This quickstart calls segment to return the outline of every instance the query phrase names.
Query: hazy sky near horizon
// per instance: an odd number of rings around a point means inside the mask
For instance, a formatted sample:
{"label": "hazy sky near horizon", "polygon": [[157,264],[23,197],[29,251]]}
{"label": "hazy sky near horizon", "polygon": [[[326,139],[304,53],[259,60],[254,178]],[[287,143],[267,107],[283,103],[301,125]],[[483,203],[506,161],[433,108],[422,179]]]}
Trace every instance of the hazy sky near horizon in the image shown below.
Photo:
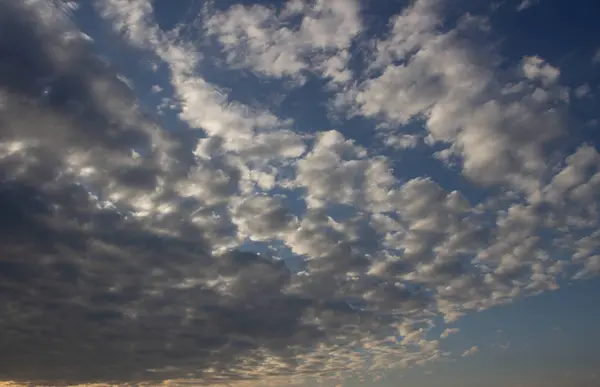
{"label": "hazy sky near horizon", "polygon": [[600,384],[600,134],[600,3],[590,0],[285,0],[269,1],[247,0],[0,0],[0,386],[131,385],[329,386],[490,387],[593,387]]}

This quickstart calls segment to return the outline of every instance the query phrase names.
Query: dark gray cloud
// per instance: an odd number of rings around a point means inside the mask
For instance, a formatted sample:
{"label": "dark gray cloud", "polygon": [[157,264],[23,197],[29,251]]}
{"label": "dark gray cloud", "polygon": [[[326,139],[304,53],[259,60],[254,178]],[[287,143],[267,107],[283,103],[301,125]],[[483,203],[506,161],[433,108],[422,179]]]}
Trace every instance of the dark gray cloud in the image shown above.
{"label": "dark gray cloud", "polygon": [[[215,374],[230,380],[256,377],[254,363],[279,358],[275,374],[291,373],[300,366],[296,356],[313,352],[319,343],[328,343],[343,333],[350,340],[385,324],[375,314],[365,312],[361,322],[356,322],[359,313],[333,292],[318,293],[291,291],[292,274],[282,262],[238,250],[215,256],[203,230],[189,221],[189,213],[199,205],[194,199],[179,197],[171,188],[192,169],[218,168],[211,164],[197,165],[189,156],[189,137],[156,132],[155,125],[136,108],[135,98],[110,67],[90,53],[87,40],[65,39],[70,26],[43,1],[29,6],[10,1],[0,1],[0,54],[4,59],[0,69],[0,90],[4,102],[0,112],[0,299],[0,379],[37,385],[41,383],[66,384],[98,382],[131,383],[183,378],[210,381]],[[148,195],[152,196],[151,210],[168,202],[172,211],[143,217],[133,215]],[[396,295],[382,287],[374,298],[410,298],[409,292]],[[357,257],[347,263],[363,267],[367,260]],[[338,265],[343,259],[331,256],[331,264]],[[235,193],[234,181],[225,194]]]}
{"label": "dark gray cloud", "polygon": [[[346,331],[364,332],[385,325],[371,314],[365,313],[362,323],[354,322],[358,314],[345,303],[284,293],[284,289],[290,280],[290,273],[283,263],[249,253],[233,252],[217,257],[208,253],[208,244],[200,242],[201,229],[194,239],[161,236],[146,229],[141,222],[128,219],[111,209],[100,209],[81,186],[58,185],[49,193],[15,180],[3,182],[0,193],[2,218],[0,277],[0,329],[0,346],[4,358],[0,367],[0,379],[37,384],[43,382],[58,384],[101,382],[127,383],[182,378],[211,379],[203,373],[208,369],[224,374],[230,373],[229,379],[252,377],[251,370],[243,366],[247,359],[260,359],[259,348],[290,363],[290,370],[295,369],[295,353],[308,351],[319,342],[329,342],[330,335]],[[320,323],[303,321],[302,316],[309,312],[322,317]],[[223,278],[220,284],[210,283]]]}

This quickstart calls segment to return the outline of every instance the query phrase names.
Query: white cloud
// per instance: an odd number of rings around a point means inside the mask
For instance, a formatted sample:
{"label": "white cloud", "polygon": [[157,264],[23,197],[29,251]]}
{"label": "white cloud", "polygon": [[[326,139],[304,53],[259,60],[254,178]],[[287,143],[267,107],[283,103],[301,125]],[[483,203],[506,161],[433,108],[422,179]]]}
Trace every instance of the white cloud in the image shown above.
{"label": "white cloud", "polygon": [[297,176],[294,185],[307,188],[306,203],[310,208],[314,208],[337,203],[374,211],[380,211],[382,206],[386,206],[390,189],[395,181],[386,157],[368,158],[365,149],[357,145],[351,140],[347,140],[338,132],[334,130],[320,133],[312,150],[304,157],[297,162]]}
{"label": "white cloud", "polygon": [[417,147],[420,141],[421,141],[421,137],[417,135],[399,134],[397,135],[393,134],[385,136],[385,144],[390,147],[397,149],[408,149]]}
{"label": "white cloud", "polygon": [[589,95],[591,91],[591,86],[590,88],[589,84],[585,83],[577,87],[574,91],[575,96],[578,98],[584,98]]}
{"label": "white cloud", "polygon": [[464,352],[462,355],[462,357],[465,357],[472,356],[478,352],[479,352],[479,347],[475,346],[472,347]]}
{"label": "white cloud", "polygon": [[522,0],[517,7],[517,12],[523,11],[536,5],[541,1],[539,0]]}
{"label": "white cloud", "polygon": [[[347,67],[349,57],[348,50],[353,40],[360,32],[362,27],[359,15],[359,2],[352,0],[318,0],[314,2],[300,0],[287,2],[279,13],[273,8],[260,5],[248,7],[237,5],[224,12],[213,14],[204,23],[208,33],[215,36],[224,49],[229,64],[237,67],[248,68],[263,75],[277,78],[288,77],[302,83],[307,72],[317,72],[335,82],[343,83],[350,80],[351,75]],[[294,19],[301,18],[298,27],[294,26]]]}
{"label": "white cloud", "polygon": [[132,44],[142,47],[149,48],[157,45],[161,39],[159,30],[157,26],[153,24],[153,11],[152,4],[146,0],[136,0],[132,1],[122,0],[112,0],[104,2],[96,2],[100,5],[103,17],[114,19],[113,27],[118,31],[124,34]]}
{"label": "white cloud", "polygon": [[541,58],[537,56],[528,56],[523,59],[523,63],[522,68],[525,75],[528,79],[533,80],[539,80],[545,84],[549,85],[555,83],[560,75],[560,70],[552,66],[547,63]]}
{"label": "white cloud", "polygon": [[448,328],[444,330],[440,336],[440,338],[448,338],[450,335],[458,333],[461,330],[457,328]]}
{"label": "white cloud", "polygon": [[196,67],[202,56],[193,45],[174,38],[160,29],[153,19],[153,11],[151,3],[146,0],[138,0],[131,2],[120,0],[105,0],[98,3],[104,17],[112,21],[115,29],[124,34],[128,41],[135,45],[152,51],[169,66],[171,74],[170,82],[174,89],[180,110],[180,118],[194,128],[201,128],[211,136],[219,136],[225,139],[225,146],[234,149],[240,149],[251,143],[250,139],[257,128],[265,130],[285,126],[290,123],[282,122],[267,111],[253,110],[242,104],[230,100],[224,91],[196,74]]}
{"label": "white cloud", "polygon": [[574,279],[585,279],[594,277],[600,275],[600,255],[595,255],[587,258],[582,269],[574,275]]}
{"label": "white cloud", "polygon": [[536,181],[546,166],[543,144],[564,136],[565,89],[557,85],[559,71],[538,57],[525,57],[522,67],[524,77],[517,77],[499,68],[497,56],[493,51],[475,45],[469,37],[475,34],[484,35],[480,23],[472,23],[470,18],[460,19],[456,28],[444,33],[437,29],[441,19],[439,2],[422,0],[415,2],[399,16],[393,18],[389,36],[375,41],[376,48],[372,60],[372,68],[381,72],[348,89],[338,97],[337,107],[350,107],[351,113],[380,119],[388,127],[401,126],[415,120],[423,120],[429,136],[432,140],[450,144],[448,151],[460,157],[464,174],[478,183],[489,184],[508,182],[530,193],[536,189]]}

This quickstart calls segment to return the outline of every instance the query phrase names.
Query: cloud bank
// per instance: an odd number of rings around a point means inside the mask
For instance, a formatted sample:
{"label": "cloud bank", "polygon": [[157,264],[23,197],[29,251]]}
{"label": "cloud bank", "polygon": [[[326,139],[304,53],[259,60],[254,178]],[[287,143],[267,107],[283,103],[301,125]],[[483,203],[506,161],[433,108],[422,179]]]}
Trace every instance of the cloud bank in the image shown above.
{"label": "cloud bank", "polygon": [[[459,330],[450,326],[461,316],[559,287],[563,279],[584,279],[600,274],[597,198],[600,191],[600,155],[592,145],[562,146],[569,133],[569,88],[561,84],[561,70],[538,56],[527,56],[512,67],[502,66],[498,52],[484,50],[480,38],[490,29],[486,17],[465,14],[450,29],[441,27],[446,3],[433,0],[417,0],[391,19],[388,31],[380,36],[362,37],[365,26],[359,1],[287,1],[282,8],[236,5],[226,9],[206,8],[200,18],[206,38],[215,40],[230,68],[251,71],[259,77],[293,82],[290,87],[301,88],[310,76],[326,81],[331,108],[340,114],[376,120],[388,147],[401,150],[431,147],[431,157],[490,194],[480,202],[427,176],[400,179],[389,155],[377,153],[331,127],[308,136],[295,130],[294,122],[264,108],[244,105],[204,78],[198,68],[205,59],[196,43],[158,26],[150,0],[98,0],[93,6],[112,31],[134,49],[151,55],[168,70],[168,85],[186,131],[162,127],[117,70],[95,53],[93,40],[79,30],[70,17],[77,3],[36,0],[17,2],[6,0],[0,2],[0,52],[5,59],[0,70],[0,347],[6,356],[0,364],[0,380],[33,385],[198,383],[296,382],[312,378],[342,378],[364,371],[372,374],[446,358],[476,355],[477,345],[455,354],[443,350],[440,341]],[[356,44],[361,43],[362,66],[357,71],[349,64]],[[417,122],[421,132],[408,134],[402,129]],[[440,336],[428,334],[435,324],[446,328]],[[254,244],[269,248],[262,254],[247,247]]]}

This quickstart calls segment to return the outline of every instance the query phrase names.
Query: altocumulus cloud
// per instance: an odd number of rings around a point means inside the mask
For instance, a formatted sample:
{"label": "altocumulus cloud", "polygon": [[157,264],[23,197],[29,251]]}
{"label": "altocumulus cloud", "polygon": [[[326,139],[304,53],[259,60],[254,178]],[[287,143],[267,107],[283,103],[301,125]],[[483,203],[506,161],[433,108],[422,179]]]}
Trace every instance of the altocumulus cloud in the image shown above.
{"label": "altocumulus cloud", "polygon": [[[226,9],[204,8],[199,20],[206,38],[213,39],[225,64],[265,79],[289,81],[288,87],[302,88],[309,74],[323,79],[333,97],[329,106],[339,114],[377,119],[386,143],[397,150],[443,144],[430,154],[492,194],[475,204],[462,192],[448,190],[430,177],[399,179],[391,167],[392,160],[329,128],[310,136],[294,132],[294,123],[266,109],[231,101],[226,92],[203,78],[197,67],[204,59],[194,42],[158,26],[150,0],[97,0],[93,9],[122,40],[166,66],[172,100],[190,131],[166,130],[142,107],[135,92],[114,67],[94,53],[93,39],[80,32],[70,17],[78,2],[0,0],[0,177],[0,380],[28,385],[125,384],[293,382],[311,378],[343,378],[358,370],[378,372],[461,355],[441,351],[439,340],[459,331],[449,325],[439,337],[427,334],[434,323],[451,324],[461,316],[559,287],[561,277],[586,278],[600,274],[597,201],[600,191],[600,156],[593,146],[582,144],[573,151],[558,148],[568,130],[569,88],[560,84],[560,69],[536,56],[526,57],[511,69],[501,65],[497,53],[481,49],[479,39],[490,29],[486,18],[466,14],[451,28],[441,28],[445,10],[443,1],[418,0],[390,19],[389,30],[380,37],[365,37],[359,1],[289,1],[281,8],[237,5]],[[356,41],[364,42],[364,67],[356,75],[349,64]],[[423,120],[422,133],[407,135],[395,129],[414,120]],[[250,242],[272,246],[272,254],[252,253],[243,248]],[[305,203],[301,212],[286,200],[292,196]],[[344,207],[348,216],[334,217],[329,211]],[[475,345],[461,356],[477,355]],[[292,256],[293,265],[275,256]]]}

